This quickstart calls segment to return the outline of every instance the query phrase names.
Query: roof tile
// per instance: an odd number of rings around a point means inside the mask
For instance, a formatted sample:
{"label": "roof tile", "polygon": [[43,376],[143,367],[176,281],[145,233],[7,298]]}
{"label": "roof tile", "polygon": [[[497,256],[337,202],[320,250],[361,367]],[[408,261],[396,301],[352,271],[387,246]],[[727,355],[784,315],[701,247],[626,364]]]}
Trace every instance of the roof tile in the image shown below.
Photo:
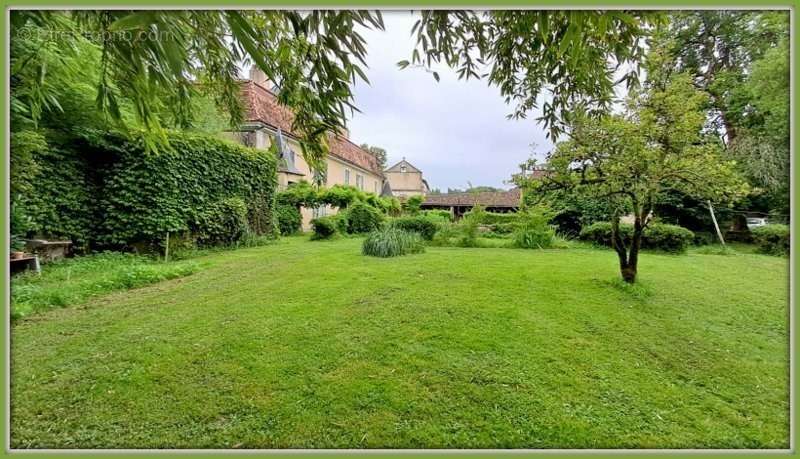
{"label": "roof tile", "polygon": [[511,207],[515,208],[520,206],[521,198],[521,192],[518,187],[508,191],[471,193],[467,192],[461,193],[451,193],[435,195],[427,195],[422,205],[425,206],[473,206],[476,202],[485,207]]}
{"label": "roof tile", "polygon": [[[246,121],[257,121],[265,124],[275,129],[279,128],[287,135],[296,139],[300,137],[292,130],[294,115],[289,108],[279,103],[276,95],[266,88],[250,80],[244,80],[242,84],[242,94],[244,105]],[[330,155],[365,169],[380,176],[381,172],[376,159],[373,155],[342,136],[335,135],[330,142]]]}

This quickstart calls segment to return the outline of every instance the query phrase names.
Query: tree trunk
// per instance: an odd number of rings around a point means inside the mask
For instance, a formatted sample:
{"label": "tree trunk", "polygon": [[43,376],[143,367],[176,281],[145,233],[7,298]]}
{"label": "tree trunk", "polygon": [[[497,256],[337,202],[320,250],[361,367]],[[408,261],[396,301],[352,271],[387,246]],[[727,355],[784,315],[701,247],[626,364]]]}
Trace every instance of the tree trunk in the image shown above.
{"label": "tree trunk", "polygon": [[619,259],[620,271],[622,278],[626,283],[635,283],[638,270],[638,257],[644,228],[644,224],[641,218],[637,214],[634,225],[634,231],[630,242],[630,246],[626,247],[624,240],[619,230],[619,215],[613,215],[611,224],[612,240],[612,245],[617,254]]}

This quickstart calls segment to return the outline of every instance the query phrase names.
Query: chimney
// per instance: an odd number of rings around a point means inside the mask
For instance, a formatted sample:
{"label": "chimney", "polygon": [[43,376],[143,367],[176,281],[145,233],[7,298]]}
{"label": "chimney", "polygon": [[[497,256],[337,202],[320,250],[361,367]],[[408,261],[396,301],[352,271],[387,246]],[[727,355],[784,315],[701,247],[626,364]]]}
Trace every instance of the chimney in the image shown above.
{"label": "chimney", "polygon": [[250,80],[262,86],[267,89],[272,90],[274,85],[271,81],[266,75],[258,66],[254,64],[251,67],[249,74]]}

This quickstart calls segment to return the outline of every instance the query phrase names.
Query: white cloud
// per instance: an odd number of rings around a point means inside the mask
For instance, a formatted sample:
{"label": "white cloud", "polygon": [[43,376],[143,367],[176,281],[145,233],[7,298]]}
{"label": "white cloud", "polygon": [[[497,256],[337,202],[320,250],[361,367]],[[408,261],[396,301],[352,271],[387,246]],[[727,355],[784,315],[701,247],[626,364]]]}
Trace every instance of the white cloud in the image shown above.
{"label": "white cloud", "polygon": [[431,187],[448,188],[464,188],[469,181],[476,185],[504,186],[504,182],[531,153],[531,144],[535,143],[540,154],[550,149],[551,143],[546,139],[543,127],[534,120],[538,114],[530,113],[528,119],[516,121],[505,118],[514,108],[506,105],[497,88],[488,86],[484,81],[459,81],[454,72],[446,68],[437,69],[442,81],[437,83],[429,73],[417,68],[399,69],[395,63],[409,58],[414,44],[409,32],[416,18],[409,12],[384,12],[386,31],[365,31],[363,35],[367,41],[370,86],[359,82],[354,89],[355,104],[362,112],[355,114],[349,124],[351,138],[354,142],[380,146],[387,150],[390,164],[404,157],[422,170]]}

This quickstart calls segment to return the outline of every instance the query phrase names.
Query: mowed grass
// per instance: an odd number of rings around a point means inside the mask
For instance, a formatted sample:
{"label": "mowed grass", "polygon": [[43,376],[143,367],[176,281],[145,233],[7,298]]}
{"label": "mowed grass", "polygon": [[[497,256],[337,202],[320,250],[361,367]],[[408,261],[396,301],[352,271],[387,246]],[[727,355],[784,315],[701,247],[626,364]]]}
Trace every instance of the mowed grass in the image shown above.
{"label": "mowed grass", "polygon": [[430,248],[423,254],[387,259],[361,256],[359,239],[316,242],[291,237],[271,246],[214,254],[202,260],[205,269],[191,276],[97,298],[83,306],[54,310],[21,320],[12,327],[11,443],[16,448],[707,448],[789,448],[788,259],[758,255],[642,255],[638,286],[629,289],[617,283],[616,258],[612,251],[595,249],[539,250]]}

